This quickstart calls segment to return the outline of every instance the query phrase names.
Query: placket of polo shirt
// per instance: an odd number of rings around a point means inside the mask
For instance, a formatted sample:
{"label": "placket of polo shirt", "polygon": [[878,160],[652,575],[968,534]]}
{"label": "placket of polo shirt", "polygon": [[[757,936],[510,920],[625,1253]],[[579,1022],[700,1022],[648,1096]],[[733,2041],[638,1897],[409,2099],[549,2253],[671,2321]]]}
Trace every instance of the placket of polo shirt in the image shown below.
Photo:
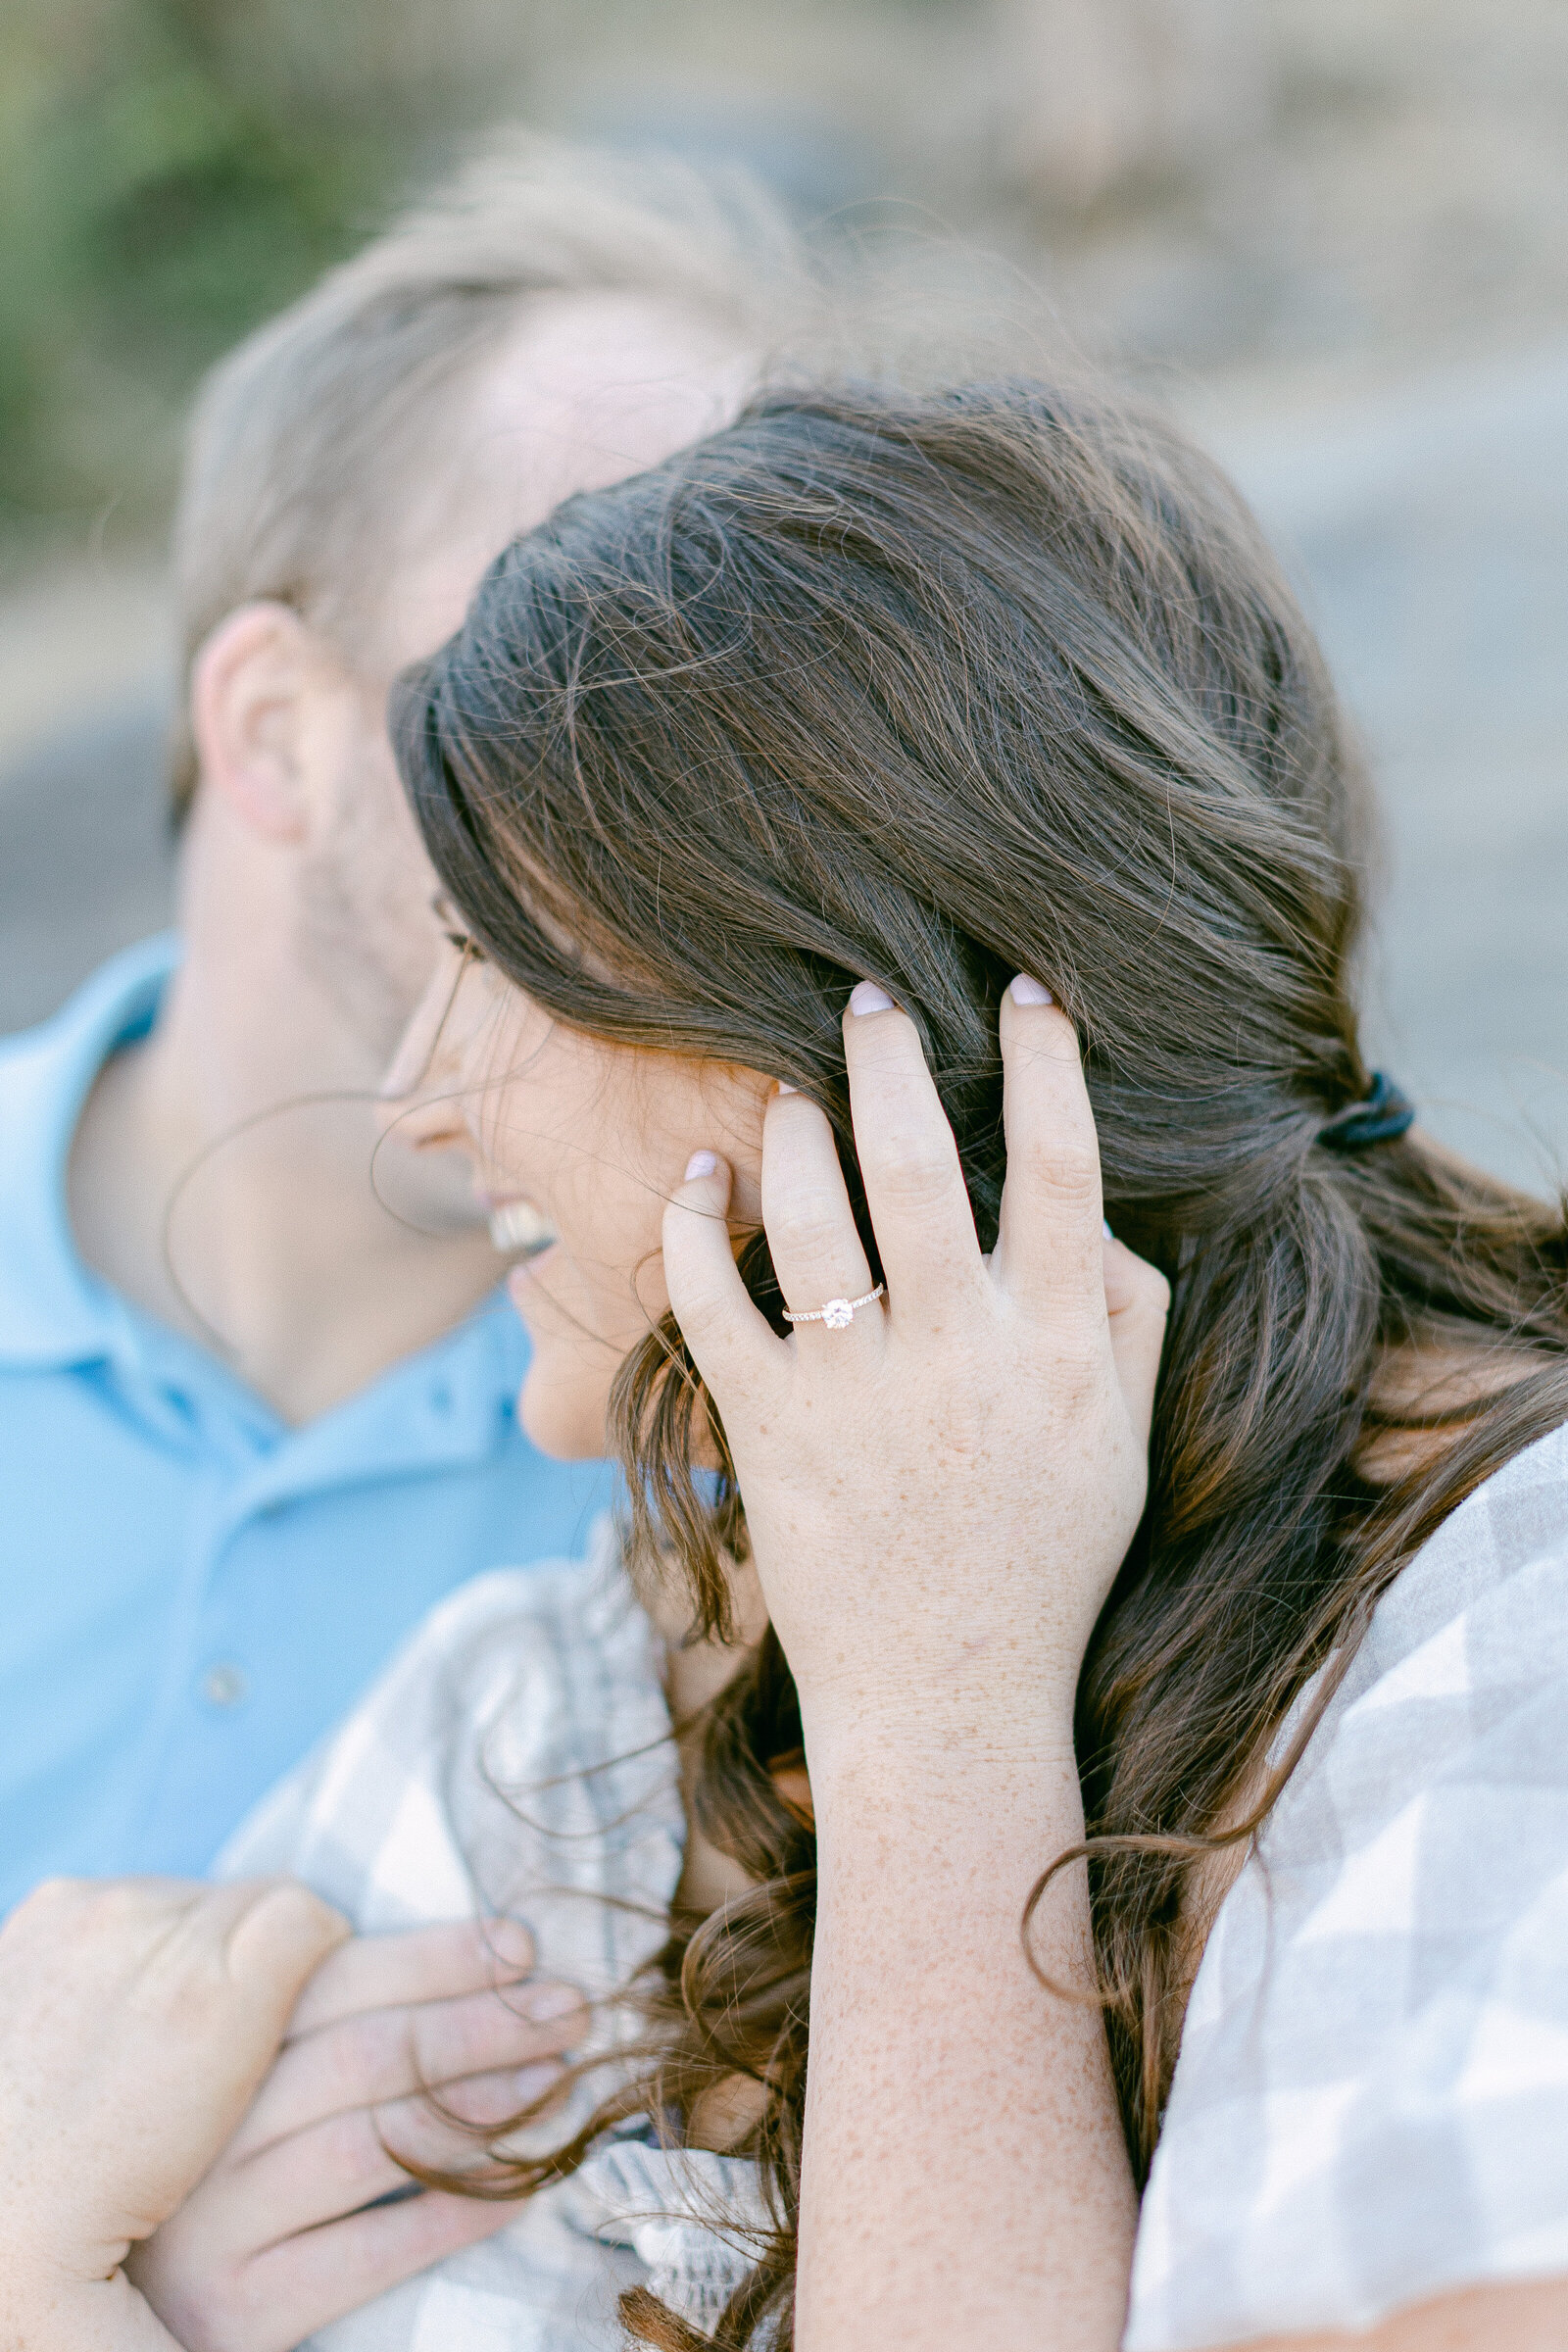
{"label": "placket of polo shirt", "polygon": [[[207,1636],[211,1599],[220,1554],[232,1532],[231,1497],[242,1472],[238,1462],[214,1459],[210,1452],[192,1479],[190,1503],[181,1542],[172,1547],[175,1585],[169,1616],[169,1642],[156,1689],[150,1696],[135,1756],[122,1766],[118,1831],[113,1820],[104,1823],[105,1868],[115,1868],[117,1854],[136,1850],[141,1825],[145,1822],[184,1721],[192,1683]],[[168,1396],[149,1382],[135,1402],[151,1423],[165,1418],[190,1441],[190,1420]]]}
{"label": "placket of polo shirt", "polygon": [[287,1433],[236,1480],[224,1498],[211,1541],[200,1618],[191,1625],[192,1646],[184,1661],[185,1690],[223,1715],[240,1707],[250,1693],[253,1665],[214,1620],[227,1614],[219,1606],[220,1564],[252,1525],[357,1484],[411,1478],[480,1461],[494,1450],[504,1428],[505,1389],[498,1383],[495,1353],[481,1323],[448,1339],[384,1378],[374,1390],[299,1431]]}
{"label": "placket of polo shirt", "polygon": [[146,1822],[181,1800],[208,1741],[262,1733],[248,1724],[253,1702],[274,1707],[276,1691],[259,1683],[244,1628],[254,1604],[255,1586],[242,1561],[249,1530],[280,1513],[325,1501],[358,1485],[380,1485],[478,1464],[494,1453],[508,1436],[510,1399],[519,1373],[517,1329],[505,1305],[480,1316],[400,1367],[332,1414],[279,1439],[227,1476],[214,1475],[193,1520],[176,1644],[159,1698],[157,1750],[145,1781]]}
{"label": "placket of polo shirt", "polygon": [[393,1476],[402,1477],[482,1461],[502,1437],[513,1388],[515,1346],[501,1319],[511,1309],[492,1309],[382,1377],[373,1387],[303,1429],[288,1432],[236,1483],[230,1498],[224,1544],[249,1520],[325,1492]]}

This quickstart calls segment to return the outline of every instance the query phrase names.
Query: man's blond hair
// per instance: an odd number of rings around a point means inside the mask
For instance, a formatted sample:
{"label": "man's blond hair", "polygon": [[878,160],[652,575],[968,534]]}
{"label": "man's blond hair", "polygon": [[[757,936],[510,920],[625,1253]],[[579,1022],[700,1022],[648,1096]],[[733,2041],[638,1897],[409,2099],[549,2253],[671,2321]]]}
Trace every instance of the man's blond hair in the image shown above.
{"label": "man's blond hair", "polygon": [[[632,293],[666,300],[758,354],[760,372],[787,347],[826,354],[841,308],[824,269],[772,202],[741,173],[709,179],[671,161],[638,161],[528,138],[496,145],[222,360],[205,380],[194,408],[174,534],[176,598],[186,668],[210,631],[239,606],[258,598],[284,601],[355,658],[372,629],[393,550],[388,483],[429,452],[456,384],[516,326],[530,299],[549,292]],[[198,783],[195,747],[183,717],[173,747],[172,798],[182,816]]]}

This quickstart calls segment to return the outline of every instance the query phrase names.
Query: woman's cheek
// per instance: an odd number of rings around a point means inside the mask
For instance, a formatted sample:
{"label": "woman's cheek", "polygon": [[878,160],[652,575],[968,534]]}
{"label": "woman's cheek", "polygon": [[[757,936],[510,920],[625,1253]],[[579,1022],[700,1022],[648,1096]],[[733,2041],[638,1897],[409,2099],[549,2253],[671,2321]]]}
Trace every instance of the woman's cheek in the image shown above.
{"label": "woman's cheek", "polygon": [[514,1268],[506,1286],[531,1344],[531,1358],[518,1400],[518,1419],[525,1433],[543,1452],[564,1460],[603,1455],[609,1396],[623,1349],[604,1336],[600,1304],[570,1259],[557,1247],[532,1263]]}
{"label": "woman's cheek", "polygon": [[518,1398],[518,1420],[526,1436],[545,1455],[564,1460],[597,1458],[606,1452],[606,1424],[611,1383],[587,1360],[582,1350],[549,1338],[535,1341],[533,1354]]}

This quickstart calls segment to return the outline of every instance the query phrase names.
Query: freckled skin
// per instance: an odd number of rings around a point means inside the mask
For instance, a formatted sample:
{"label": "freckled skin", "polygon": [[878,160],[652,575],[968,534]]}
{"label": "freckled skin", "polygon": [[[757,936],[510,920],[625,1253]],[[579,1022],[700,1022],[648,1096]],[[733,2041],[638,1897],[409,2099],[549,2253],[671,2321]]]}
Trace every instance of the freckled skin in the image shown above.
{"label": "freckled skin", "polygon": [[440,1098],[411,1114],[394,1109],[388,1114],[406,1148],[439,1151],[466,1147],[480,1191],[497,1200],[521,1197],[542,1212],[559,1238],[554,1248],[514,1272],[511,1297],[533,1341],[532,1360],[519,1402],[524,1427],[546,1452],[589,1458],[603,1451],[606,1408],[614,1375],[626,1353],[669,1306],[661,1254],[662,1214],[696,1150],[716,1148],[736,1169],[731,1222],[737,1235],[755,1231],[761,1220],[760,1186],[763,1109],[773,1082],[761,1074],[609,1047],[554,1022],[517,991],[448,945],[387,1082],[389,1096],[413,1089]]}
{"label": "freckled skin", "polygon": [[[466,1143],[487,1192],[532,1200],[561,1237],[513,1286],[536,1350],[521,1408],[531,1435],[558,1453],[598,1451],[610,1386],[622,1355],[672,1299],[724,1417],[746,1499],[758,1580],[800,1688],[819,1883],[796,2335],[798,2352],[1114,2352],[1121,2336],[1136,2209],[1097,2008],[1050,1994],[1023,1958],[1018,1923],[1041,1868],[1083,1835],[1071,1702],[1087,1639],[1140,1509],[1164,1286],[1101,1231],[1080,1177],[1093,1138],[1071,1035],[1049,1006],[1027,1016],[1054,1025],[1052,1048],[1028,1055],[1039,1100],[1018,1103],[1004,1004],[1010,1151],[1032,1189],[982,1275],[977,1250],[962,1300],[918,1320],[929,1222],[901,1257],[860,1147],[891,1297],[839,1334],[806,1326],[786,1347],[737,1295],[732,1240],[765,1219],[787,1299],[804,1307],[870,1287],[849,1212],[826,1260],[790,1258],[788,1152],[832,1153],[821,1115],[801,1097],[778,1102],[763,1075],[628,1054],[561,1030],[484,970],[464,973],[455,1015],[442,1019],[459,971],[447,963],[410,1038],[453,1099],[428,1114],[432,1144]],[[1564,2339],[1556,2285],[1455,2298],[1359,2340],[1371,2352],[1511,2352]],[[1077,1865],[1055,1879],[1030,1932],[1036,1966],[1057,1984],[1089,1982],[1088,1880]],[[918,1140],[922,1066],[894,1036],[883,1076],[905,1089],[903,1133]],[[845,1034],[855,1073],[903,1021],[893,1010]],[[683,1168],[700,1149],[721,1155],[717,1175],[683,1184]],[[861,1138],[897,1133],[892,1117],[859,1123]],[[1312,2337],[1294,2352],[1330,2352],[1348,2340]],[[699,1261],[717,1234],[725,1264]]]}

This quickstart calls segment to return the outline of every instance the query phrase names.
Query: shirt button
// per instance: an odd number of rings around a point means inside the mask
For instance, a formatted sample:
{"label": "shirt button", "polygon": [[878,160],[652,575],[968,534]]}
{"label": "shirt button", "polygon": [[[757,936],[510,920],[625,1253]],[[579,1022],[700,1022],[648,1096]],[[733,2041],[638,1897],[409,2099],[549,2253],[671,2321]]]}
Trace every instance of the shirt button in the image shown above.
{"label": "shirt button", "polygon": [[237,1706],[246,1695],[248,1688],[247,1678],[240,1668],[230,1663],[219,1663],[210,1667],[202,1677],[200,1688],[202,1695],[211,1706],[226,1710]]}

